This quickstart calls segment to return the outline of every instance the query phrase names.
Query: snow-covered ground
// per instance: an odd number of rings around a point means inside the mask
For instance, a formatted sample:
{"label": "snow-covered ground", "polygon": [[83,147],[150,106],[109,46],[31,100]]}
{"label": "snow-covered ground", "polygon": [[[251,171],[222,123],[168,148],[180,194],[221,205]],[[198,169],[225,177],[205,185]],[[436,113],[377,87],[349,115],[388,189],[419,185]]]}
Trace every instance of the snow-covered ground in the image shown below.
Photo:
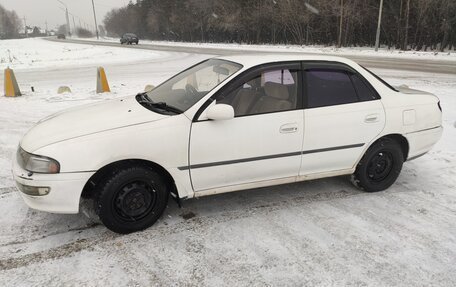
{"label": "snow-covered ground", "polygon": [[89,45],[80,45],[68,43],[64,44],[46,41],[40,38],[32,38],[24,40],[0,40],[0,66],[2,69],[7,66],[13,69],[25,69],[69,67],[76,66],[94,66],[109,63],[111,64],[146,61],[156,59],[165,59],[170,55],[166,52],[141,50],[133,52],[123,49],[112,47],[101,47]]}
{"label": "snow-covered ground", "polygon": [[[100,286],[222,285],[227,286],[299,285],[410,286],[455,286],[456,279],[456,76],[452,75],[384,70],[373,70],[394,85],[406,84],[411,87],[432,92],[440,97],[444,113],[444,133],[441,140],[430,153],[406,164],[396,184],[386,191],[372,194],[363,193],[351,186],[346,177],[341,177],[214,196],[186,201],[182,210],[171,201],[162,219],[154,226],[142,232],[120,236],[107,231],[91,213],[90,202],[85,203],[84,213],[76,215],[55,215],[28,209],[15,190],[10,171],[10,162],[21,136],[39,119],[51,113],[78,105],[133,94],[143,89],[146,84],[157,84],[178,71],[209,56],[177,53],[152,52],[146,60],[142,50],[109,48],[78,45],[72,48],[85,52],[54,63],[45,63],[46,56],[40,55],[50,46],[56,59],[65,57],[67,44],[45,42],[41,40],[23,40],[16,54],[19,61],[38,64],[18,66],[16,76],[25,95],[18,98],[0,98],[0,286]],[[106,67],[112,93],[96,95],[95,91],[95,69],[98,64]],[[123,58],[121,54],[113,64],[111,57],[102,57],[103,50],[129,54]],[[73,93],[57,95],[57,87],[64,84],[71,86]],[[41,65],[29,54],[25,55],[24,50],[35,51],[36,59],[42,59]],[[4,42],[0,40],[0,56],[4,53]],[[3,80],[0,75],[0,87],[3,92]],[[36,92],[29,91],[33,85]]]}
{"label": "snow-covered ground", "polygon": [[[178,42],[162,41],[140,40],[140,44],[149,44],[165,46],[174,46],[198,48],[216,48],[231,49],[234,51],[240,50],[244,51],[247,50],[267,52],[299,52],[319,54],[327,54],[343,56],[355,56],[378,57],[383,57],[403,59],[422,59],[448,61],[456,62],[456,51],[451,51],[440,52],[436,51],[403,51],[395,49],[390,49],[383,47],[376,51],[371,47],[344,47],[340,48],[332,46],[311,45],[307,46],[291,45],[270,45],[266,44],[258,45],[254,45],[231,43],[232,44],[222,43],[198,43]],[[105,38],[101,38],[97,41],[113,42],[118,43],[120,39],[107,37]],[[79,40],[93,41],[97,38],[75,38]]]}

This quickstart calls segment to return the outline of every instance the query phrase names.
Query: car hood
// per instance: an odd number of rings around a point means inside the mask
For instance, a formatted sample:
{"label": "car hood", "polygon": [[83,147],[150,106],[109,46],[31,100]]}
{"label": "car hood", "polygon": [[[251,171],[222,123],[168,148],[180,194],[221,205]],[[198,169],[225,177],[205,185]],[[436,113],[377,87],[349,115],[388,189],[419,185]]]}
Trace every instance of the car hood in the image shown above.
{"label": "car hood", "polygon": [[25,134],[21,142],[21,147],[28,152],[32,152],[42,147],[58,142],[83,136],[109,130],[160,120],[169,116],[156,113],[145,108],[138,103],[133,95],[128,97],[85,105],[56,113],[42,120]]}

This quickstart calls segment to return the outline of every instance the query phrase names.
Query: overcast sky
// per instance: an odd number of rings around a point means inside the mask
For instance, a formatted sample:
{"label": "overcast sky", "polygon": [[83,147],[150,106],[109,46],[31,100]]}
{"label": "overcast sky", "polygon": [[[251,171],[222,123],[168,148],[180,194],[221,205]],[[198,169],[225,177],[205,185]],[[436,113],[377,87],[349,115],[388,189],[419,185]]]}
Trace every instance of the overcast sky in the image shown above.
{"label": "overcast sky", "polygon": [[[20,18],[26,17],[27,25],[32,26],[39,26],[45,29],[45,23],[47,20],[49,30],[57,26],[65,23],[65,12],[58,7],[64,8],[64,5],[55,0],[0,0],[1,5],[8,10],[15,10]],[[87,24],[94,25],[94,20],[91,0],[60,0],[66,4],[70,13],[75,15],[74,20],[77,26],[79,26],[79,17],[83,26],[85,21]],[[117,8],[128,4],[129,0],[94,0],[98,24],[102,24],[105,14],[113,8]],[[71,29],[73,26],[73,20],[72,15],[69,15]]]}

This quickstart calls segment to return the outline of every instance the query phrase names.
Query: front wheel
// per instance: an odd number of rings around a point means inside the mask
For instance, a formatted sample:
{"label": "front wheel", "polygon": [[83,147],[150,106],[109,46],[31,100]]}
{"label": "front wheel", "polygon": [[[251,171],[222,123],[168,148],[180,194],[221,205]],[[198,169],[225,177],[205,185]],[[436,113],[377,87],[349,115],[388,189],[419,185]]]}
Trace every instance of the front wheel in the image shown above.
{"label": "front wheel", "polygon": [[100,189],[95,199],[95,209],[100,219],[107,228],[115,232],[124,234],[142,230],[151,226],[158,220],[166,208],[169,194],[166,183],[160,175],[147,167],[136,166],[117,171],[106,178],[104,182],[100,184]]}
{"label": "front wheel", "polygon": [[384,190],[390,187],[397,179],[401,171],[404,160],[404,156],[400,145],[396,141],[386,138],[380,140],[372,145],[367,151],[357,166],[355,173],[352,175],[351,180],[354,185],[359,188],[368,192],[375,192]]}

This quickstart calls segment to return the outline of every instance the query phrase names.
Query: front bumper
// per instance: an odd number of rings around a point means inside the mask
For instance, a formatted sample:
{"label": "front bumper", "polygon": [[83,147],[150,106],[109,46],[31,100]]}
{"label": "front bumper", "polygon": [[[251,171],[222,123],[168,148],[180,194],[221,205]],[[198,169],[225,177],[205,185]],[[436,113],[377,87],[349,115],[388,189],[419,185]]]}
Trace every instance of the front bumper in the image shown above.
{"label": "front bumper", "polygon": [[30,208],[53,213],[66,213],[70,214],[79,212],[79,203],[82,191],[85,185],[94,172],[61,173],[55,174],[40,174],[34,173],[30,177],[28,172],[20,168],[15,158],[14,157],[12,169],[13,176],[18,186],[22,184],[21,189],[25,187],[47,187],[50,189],[48,195],[32,196],[20,191],[19,192],[25,202]]}

